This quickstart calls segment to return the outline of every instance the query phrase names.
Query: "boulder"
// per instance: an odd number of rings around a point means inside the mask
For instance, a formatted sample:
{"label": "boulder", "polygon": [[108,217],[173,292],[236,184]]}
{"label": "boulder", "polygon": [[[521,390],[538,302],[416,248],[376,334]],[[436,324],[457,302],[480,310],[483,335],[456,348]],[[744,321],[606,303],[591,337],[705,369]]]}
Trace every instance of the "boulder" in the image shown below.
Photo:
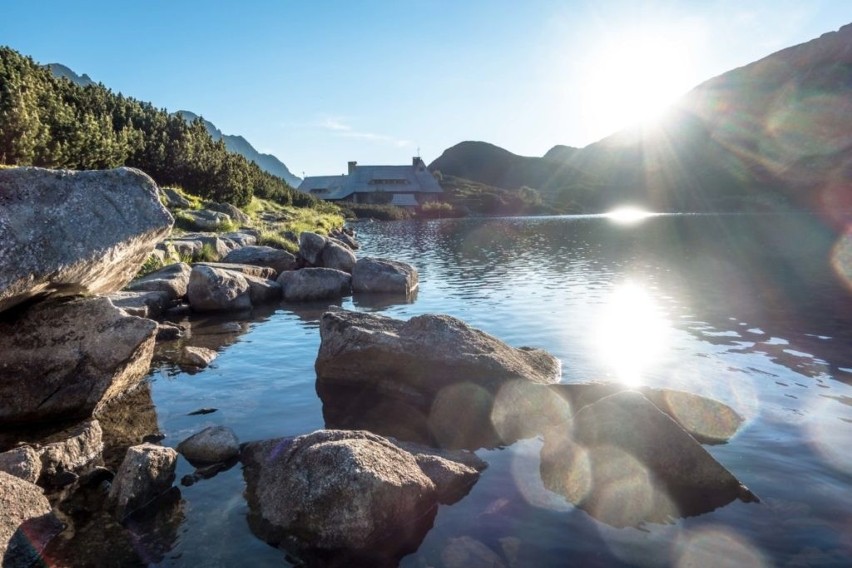
{"label": "boulder", "polygon": [[166,199],[168,207],[175,209],[188,209],[193,205],[175,189],[166,187],[167,188],[161,188],[161,193]]}
{"label": "boulder", "polygon": [[252,276],[265,279],[275,279],[277,274],[274,269],[269,267],[246,264],[241,264],[221,262],[198,262],[193,266],[207,266],[218,269],[226,270],[239,273],[245,276]]}
{"label": "boulder", "polygon": [[[674,420],[699,442],[710,444],[723,443],[732,437],[742,424],[743,418],[735,410],[721,402],[695,394],[669,389],[642,386],[635,389],[640,392],[659,409]],[[631,389],[627,385],[616,383],[590,382],[586,383],[550,385],[548,388],[566,401],[574,412],[605,397]]]}
{"label": "boulder", "polygon": [[339,243],[329,239],[320,256],[320,264],[324,267],[340,270],[348,273],[352,272],[357,260],[353,252],[348,248]]}
{"label": "boulder", "polygon": [[390,260],[367,257],[360,259],[356,262],[352,270],[352,277],[353,291],[371,293],[386,293],[411,294],[418,286],[418,273],[414,267],[406,263]]}
{"label": "boulder", "polygon": [[112,293],[107,296],[115,307],[119,308],[129,315],[144,318],[156,319],[160,317],[164,311],[168,308],[172,301],[169,293],[161,291],[120,291]]}
{"label": "boulder", "polygon": [[285,271],[296,269],[298,264],[295,256],[291,253],[287,251],[267,246],[244,246],[241,248],[235,249],[222,259],[223,262],[241,264],[254,265],[272,268],[275,272],[275,276]]}
{"label": "boulder", "polygon": [[206,204],[207,209],[227,214],[231,219],[239,224],[246,224],[251,221],[250,217],[234,205],[227,203],[215,203],[211,202],[211,203]]}
{"label": "boulder", "polygon": [[175,301],[186,295],[191,271],[191,267],[186,263],[180,262],[175,263],[136,279],[127,286],[126,290],[139,292],[144,291],[167,293],[170,302]]}
{"label": "boulder", "polygon": [[193,464],[224,462],[239,455],[239,440],[231,429],[223,426],[212,426],[201,431],[180,442],[177,447],[177,451]]}
{"label": "boulder", "polygon": [[318,300],[336,298],[351,294],[351,276],[345,272],[328,268],[306,268],[300,270],[283,272],[278,278],[277,282],[281,285],[284,300],[294,302]]}
{"label": "boulder", "polygon": [[407,442],[389,438],[388,440],[399,448],[412,454],[421,470],[435,485],[438,501],[443,504],[452,504],[464,497],[478,480],[481,471],[487,468],[487,464],[472,452],[464,450],[443,450],[411,442]]}
{"label": "boulder", "polygon": [[392,561],[415,549],[431,526],[436,511],[437,495],[434,483],[423,473],[414,456],[379,436],[363,431],[321,430],[292,440],[282,439],[247,444],[243,450],[250,526],[257,536],[297,554],[321,556],[321,565],[394,565]]}
{"label": "boulder", "polygon": [[243,275],[249,285],[249,294],[252,305],[259,305],[270,302],[279,301],[282,297],[282,286],[277,281],[249,275]]}
{"label": "boulder", "polygon": [[250,291],[249,285],[245,278],[240,274],[212,267],[208,265],[195,265],[192,269],[187,294],[189,302],[194,311],[231,311],[247,309],[251,308]]}
{"label": "boulder", "polygon": [[316,266],[320,263],[321,258],[321,254],[327,242],[325,237],[311,232],[302,232],[299,236],[299,254],[308,264]]}
{"label": "boulder", "polygon": [[39,453],[29,445],[24,445],[12,449],[8,451],[0,453],[0,472],[4,472],[32,483],[36,483],[40,477],[42,467]]}
{"label": "boulder", "polygon": [[50,540],[62,530],[62,525],[51,511],[51,507],[41,488],[18,477],[0,471],[0,562],[5,567],[27,567],[42,565],[41,552]]}
{"label": "boulder", "polygon": [[102,429],[97,419],[90,419],[55,433],[42,441],[41,456],[41,482],[48,485],[61,484],[61,480],[64,474],[71,473],[77,475],[87,468],[95,460],[100,457],[103,449]]}
{"label": "boulder", "polygon": [[617,527],[634,526],[646,522],[667,522],[674,518],[697,515],[724,505],[738,498],[749,503],[758,498],[701,447],[699,443],[671,418],[638,392],[625,391],[601,399],[581,409],[569,422],[546,433],[541,453],[541,474],[545,487],[566,497],[573,503],[601,521]]}
{"label": "boulder", "polygon": [[200,256],[203,246],[202,242],[198,239],[194,238],[173,238],[164,242],[164,246],[172,249],[179,258],[192,260]]}
{"label": "boulder", "polygon": [[0,170],[0,252],[0,312],[34,297],[49,295],[107,294],[121,289],[133,278],[158,242],[168,235],[173,223],[172,217],[159,201],[157,187],[150,177],[138,170],[126,168],[103,171],[85,171],[49,170],[38,168],[11,168]]}
{"label": "boulder", "polygon": [[340,242],[345,246],[352,250],[358,250],[360,246],[354,236],[346,232],[346,230],[335,230],[330,233],[330,237],[331,237]]}
{"label": "boulder", "polygon": [[[495,393],[506,381],[521,380],[544,384],[557,382],[561,375],[561,365],[558,359],[543,350],[524,347],[517,349],[484,332],[471,327],[462,321],[446,315],[422,315],[403,321],[378,315],[334,309],[323,314],[320,323],[321,343],[315,365],[318,382],[340,382],[348,385],[370,387],[394,396],[419,398],[428,402],[437,399],[439,393],[450,387],[469,386],[487,393]],[[444,396],[452,397],[449,390]]]}
{"label": "boulder", "polygon": [[123,519],[134,511],[142,508],[170,489],[175,476],[175,469],[177,454],[173,449],[146,443],[128,448],[125,457],[114,478],[108,497],[113,512],[119,519]]}
{"label": "boulder", "polygon": [[205,368],[219,355],[215,350],[202,347],[184,346],[181,351],[179,359],[179,365],[200,368]]}
{"label": "boulder", "polygon": [[39,303],[0,321],[0,425],[54,420],[89,416],[102,404],[136,386],[147,373],[153,352],[157,324],[153,321],[126,315],[106,298],[83,298],[69,301],[55,301]]}
{"label": "boulder", "polygon": [[248,229],[220,234],[220,237],[227,239],[236,244],[237,248],[256,245],[258,236],[254,230]]}
{"label": "boulder", "polygon": [[232,221],[231,217],[227,214],[215,211],[205,209],[203,210],[189,210],[183,211],[178,215],[179,219],[188,225],[192,230],[209,231],[215,231]]}

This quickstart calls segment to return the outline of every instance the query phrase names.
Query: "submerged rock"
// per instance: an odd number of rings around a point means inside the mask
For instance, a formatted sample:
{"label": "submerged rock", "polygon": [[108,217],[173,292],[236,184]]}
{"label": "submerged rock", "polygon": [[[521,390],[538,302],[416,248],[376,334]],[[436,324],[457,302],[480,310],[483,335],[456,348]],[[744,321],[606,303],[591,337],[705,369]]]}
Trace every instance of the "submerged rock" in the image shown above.
{"label": "submerged rock", "polygon": [[106,298],[85,298],[68,301],[41,302],[0,321],[0,425],[16,423],[33,422],[89,416],[102,404],[135,387],[148,371],[153,351],[157,326],[154,321],[126,315]]}
{"label": "submerged rock", "polygon": [[235,457],[239,454],[239,440],[231,429],[223,426],[212,426],[200,431],[179,443],[176,450],[192,463],[210,463],[223,462]]}
{"label": "submerged rock", "polygon": [[247,444],[242,451],[250,512],[249,520],[252,531],[262,539],[321,565],[343,566],[350,565],[395,565],[402,556],[416,549],[431,526],[436,510],[438,494],[434,483],[422,470],[415,457],[384,438],[364,431],[319,431],[294,439],[281,439]]}
{"label": "submerged rock", "polygon": [[443,315],[422,315],[403,321],[377,315],[334,309],[323,314],[320,324],[321,343],[315,365],[318,381],[368,386],[391,395],[431,402],[445,389],[458,385],[474,387],[493,394],[506,381],[521,380],[543,384],[557,382],[561,373],[561,364],[557,358],[540,349],[510,347],[498,339],[455,318]]}
{"label": "submerged rock", "polygon": [[758,500],[754,495],[708,453],[679,425],[638,392],[624,391],[601,399],[579,410],[571,421],[548,432],[541,453],[541,474],[545,487],[564,496],[599,520],[618,527],[638,525],[645,522],[666,522],[678,517],[695,515],[713,510],[738,498],[746,502]]}
{"label": "submerged rock", "polygon": [[373,293],[383,293],[412,294],[417,288],[419,283],[418,274],[414,267],[405,263],[386,259],[372,258],[362,258],[357,261],[352,270],[352,283],[354,292]]}
{"label": "submerged rock", "polygon": [[0,170],[0,251],[0,312],[34,297],[53,295],[106,294],[120,290],[131,280],[159,241],[168,235],[173,223],[172,217],[159,201],[157,187],[151,178],[139,170],[122,168],[105,171],[88,171],[50,170],[38,168],[11,168]]}
{"label": "submerged rock", "polygon": [[202,347],[184,346],[181,351],[178,363],[183,366],[202,368],[209,366],[218,356],[218,352],[212,349]]}
{"label": "submerged rock", "polygon": [[351,294],[351,276],[343,271],[326,268],[305,268],[300,270],[283,272],[277,280],[281,286],[284,300],[292,302],[298,302],[337,298]]}
{"label": "submerged rock", "polygon": [[110,488],[108,499],[117,518],[122,519],[134,511],[142,508],[170,490],[175,477],[177,453],[173,449],[146,443],[129,448]]}
{"label": "submerged rock", "polygon": [[0,471],[0,560],[4,567],[26,568],[41,564],[41,552],[50,540],[62,530],[62,526],[51,511],[51,506],[39,487],[22,479]]}
{"label": "submerged rock", "polygon": [[70,473],[76,475],[82,472],[100,456],[103,450],[102,429],[97,419],[90,419],[52,434],[43,440],[40,455],[42,465],[41,474],[41,482],[47,485],[60,484],[64,474]]}

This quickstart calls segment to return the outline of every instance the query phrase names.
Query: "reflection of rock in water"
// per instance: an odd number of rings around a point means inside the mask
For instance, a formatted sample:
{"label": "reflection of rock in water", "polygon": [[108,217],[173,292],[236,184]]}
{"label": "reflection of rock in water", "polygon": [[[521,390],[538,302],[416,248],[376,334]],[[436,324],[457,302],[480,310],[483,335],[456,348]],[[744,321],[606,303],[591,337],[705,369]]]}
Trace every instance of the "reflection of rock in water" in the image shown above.
{"label": "reflection of rock in water", "polygon": [[365,311],[380,311],[393,306],[412,304],[416,302],[419,288],[416,288],[409,293],[375,293],[355,292],[353,296],[353,303],[355,307]]}
{"label": "reflection of rock in water", "polygon": [[578,411],[571,421],[547,431],[541,453],[541,474],[545,487],[564,496],[571,502],[603,522],[618,527],[639,525],[645,522],[667,522],[678,517],[699,515],[725,505],[738,498],[747,502],[758,499],[709,454],[676,422],[638,392],[626,391],[599,400]]}
{"label": "reflection of rock in water", "polygon": [[97,415],[103,432],[104,450],[103,456],[106,466],[114,472],[119,467],[128,447],[142,443],[147,437],[159,435],[160,431],[155,406],[152,399],[150,382],[145,381],[139,387],[107,405],[100,410]]}
{"label": "reflection of rock in water", "polygon": [[83,487],[70,499],[60,505],[61,518],[69,527],[48,545],[44,557],[50,559],[50,565],[56,567],[145,566],[163,561],[176,544],[179,529],[185,519],[184,503],[178,489],[174,488],[145,509],[129,517],[123,525],[105,511],[103,505],[107,490],[105,482],[93,486]]}
{"label": "reflection of rock in water", "polygon": [[432,406],[418,404],[410,400],[400,400],[369,388],[348,386],[325,382],[317,382],[317,392],[323,404],[323,417],[327,429],[367,430],[381,435],[438,447],[474,449],[484,447],[493,448],[502,442],[491,426],[490,414],[490,397],[473,387],[469,389],[458,389]]}

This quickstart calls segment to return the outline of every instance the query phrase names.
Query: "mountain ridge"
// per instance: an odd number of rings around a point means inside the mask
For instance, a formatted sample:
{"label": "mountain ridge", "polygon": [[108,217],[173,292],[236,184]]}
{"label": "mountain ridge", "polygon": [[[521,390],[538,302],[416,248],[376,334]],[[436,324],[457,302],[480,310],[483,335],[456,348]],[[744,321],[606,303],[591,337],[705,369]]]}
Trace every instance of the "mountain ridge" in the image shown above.
{"label": "mountain ridge", "polygon": [[[595,211],[630,201],[661,211],[705,211],[789,207],[812,210],[852,206],[848,181],[852,176],[852,23],[804,43],[782,49],[756,61],[706,80],[683,96],[654,126],[624,129],[578,150],[557,146],[540,158],[521,158],[499,147],[478,146],[478,153],[503,162],[482,168],[477,160],[468,160],[472,143],[462,143],[448,149],[429,166],[431,170],[509,189],[523,184],[540,190],[545,199],[554,200],[553,190],[563,185],[572,199]],[[522,161],[531,174],[523,179],[514,174]]]}
{"label": "mountain ridge", "polygon": [[[180,110],[174,113],[184,118],[187,122],[191,122],[197,118],[202,118],[205,128],[215,141],[223,138],[226,148],[230,151],[241,155],[247,159],[254,162],[266,172],[281,178],[291,186],[297,189],[302,179],[292,174],[285,164],[274,155],[262,153],[257,150],[243,137],[239,135],[227,135],[223,133],[212,123],[190,111]],[[59,63],[50,63],[46,65],[54,76],[67,79],[82,87],[97,84],[86,74],[79,75],[67,66]]]}

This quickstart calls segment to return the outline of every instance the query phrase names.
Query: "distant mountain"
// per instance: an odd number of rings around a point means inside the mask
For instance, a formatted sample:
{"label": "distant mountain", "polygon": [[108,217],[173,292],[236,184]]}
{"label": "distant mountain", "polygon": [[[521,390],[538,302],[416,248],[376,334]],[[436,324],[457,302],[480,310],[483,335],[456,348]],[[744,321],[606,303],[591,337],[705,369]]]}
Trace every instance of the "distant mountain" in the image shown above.
{"label": "distant mountain", "polygon": [[[811,41],[779,51],[765,58],[709,80],[689,92],[655,125],[624,130],[580,150],[557,146],[541,158],[521,158],[499,148],[461,144],[449,149],[429,167],[448,174],[508,188],[524,184],[546,192],[556,186],[573,184],[586,189],[573,197],[589,209],[600,209],[624,202],[635,202],[659,210],[688,211],[735,210],[784,206],[829,211],[852,208],[852,97],[852,24]],[[516,173],[523,162],[527,177]],[[553,170],[557,178],[547,178],[545,174]],[[500,163],[487,163],[485,156]]]}
{"label": "distant mountain", "polygon": [[[258,164],[264,171],[282,178],[293,187],[297,188],[302,180],[290,172],[286,165],[273,155],[260,153],[244,138],[238,135],[225,135],[212,123],[203,119],[205,127],[215,141],[223,139],[226,147],[229,151],[237,153]],[[200,117],[189,111],[182,110],[175,113],[183,117],[188,123]]]}
{"label": "distant mountain", "polygon": [[82,76],[77,74],[69,68],[59,63],[49,63],[47,66],[53,75],[59,77],[63,77],[80,86],[83,87],[96,84],[88,75],[84,74]]}
{"label": "distant mountain", "polygon": [[[577,150],[566,146],[556,146],[544,158],[520,156],[486,142],[465,141],[444,151],[441,156],[428,166],[431,171],[439,171],[443,174],[499,188],[513,190],[525,186],[537,189],[546,202],[564,206],[586,200],[586,196],[597,188],[596,180],[566,162]],[[550,159],[554,156],[559,159]]]}
{"label": "distant mountain", "polygon": [[[241,136],[225,135],[214,125],[208,121],[204,120],[205,127],[214,140],[224,139],[225,145],[229,151],[237,153],[254,162],[262,169],[267,172],[283,179],[293,188],[297,188],[302,179],[292,174],[286,166],[275,156],[258,152],[250,143]],[[96,84],[87,74],[77,75],[73,70],[59,63],[53,63],[46,65],[54,76],[65,78],[76,84],[84,87]],[[179,116],[190,122],[199,116],[189,111],[176,111]]]}

